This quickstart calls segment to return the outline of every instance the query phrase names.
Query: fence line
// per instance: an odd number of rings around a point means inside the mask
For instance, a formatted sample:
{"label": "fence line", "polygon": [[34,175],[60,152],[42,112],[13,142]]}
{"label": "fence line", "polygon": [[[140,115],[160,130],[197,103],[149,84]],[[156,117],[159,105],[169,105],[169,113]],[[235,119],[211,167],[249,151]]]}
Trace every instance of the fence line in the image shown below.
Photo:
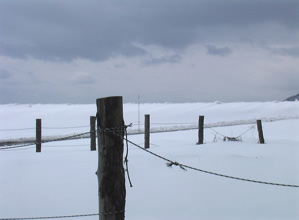
{"label": "fence line", "polygon": [[[185,125],[177,126],[161,127],[151,128],[151,133],[174,132],[172,131],[175,131],[194,130],[198,129],[198,123],[191,124],[187,125],[187,122]],[[240,125],[255,124],[257,119],[255,118],[256,119],[240,120],[230,121],[224,122],[206,123],[203,128],[219,127],[223,127]],[[299,119],[299,116],[281,116],[279,117],[259,118],[265,122],[272,122],[282,120],[295,119]],[[128,132],[129,135],[143,134],[144,133],[144,129],[129,129]],[[153,124],[155,123],[150,123]]]}
{"label": "fence line", "polygon": [[[209,123],[209,126],[212,127],[232,126],[236,125],[255,124],[257,119],[253,119],[243,120],[239,120],[228,122],[223,122]],[[190,127],[185,130],[192,129],[197,129],[198,123],[196,122],[166,122],[162,123],[158,122],[151,122],[151,124],[162,125],[168,125],[166,124],[173,125],[189,125]],[[297,116],[287,116],[267,117],[258,118],[265,122],[270,122],[282,120],[295,119],[299,119],[299,118],[298,114]],[[85,126],[80,126],[60,127],[43,127],[43,129],[65,129],[80,128],[89,127],[89,125],[83,125]],[[26,130],[32,130],[36,129],[35,127],[33,128],[20,128],[4,129],[0,129],[0,131],[7,131]],[[133,123],[132,125],[144,125],[144,123],[137,124]],[[165,130],[161,130],[162,133]],[[182,129],[184,128],[183,126]]]}
{"label": "fence line", "polygon": [[[218,132],[212,129],[212,127],[220,127],[231,126],[251,124],[256,124],[256,119],[252,119],[248,120],[241,120],[225,122],[208,123],[204,125],[204,128],[208,128],[213,130],[215,132],[225,137],[225,135],[221,134]],[[25,146],[29,146],[37,143],[35,137],[30,138],[8,139],[4,140],[0,140],[0,150],[3,149],[3,146],[8,146],[15,145],[21,143],[28,143],[20,145],[20,147]],[[194,125],[163,127],[152,128],[150,129],[150,133],[172,132],[175,131],[193,130],[198,129],[198,125],[194,123]],[[271,122],[281,120],[294,119],[298,119],[299,117],[299,116],[282,116],[278,117],[262,118],[263,121],[267,122]],[[130,135],[142,134],[144,133],[144,129],[128,129],[127,134]],[[56,137],[50,136],[46,136],[42,138],[48,141],[42,143],[50,142],[56,140]],[[60,127],[63,129],[70,128],[89,127],[87,126],[79,126],[75,127]],[[90,138],[90,135],[84,135],[86,136],[79,137],[82,138]],[[22,129],[5,129],[8,130],[24,130]],[[55,128],[53,127],[46,127],[49,129]],[[34,128],[23,128],[26,129],[36,129]],[[74,136],[73,140],[74,139],[79,138]],[[86,134],[88,134],[91,132],[86,132]],[[72,139],[73,138],[68,138],[68,139]],[[154,124],[156,123],[152,123],[150,124]],[[174,124],[176,123],[172,123],[170,124]],[[12,147],[10,148],[14,148],[16,147]]]}
{"label": "fence line", "polygon": [[[75,137],[82,135],[85,135],[90,133],[92,132],[84,132],[86,133],[76,134],[71,136],[67,136],[60,138],[52,139],[43,141],[40,143],[48,143],[58,141],[69,140],[73,140],[75,135]],[[1,149],[8,150],[15,148],[18,148],[31,146],[36,144],[39,143],[35,141],[35,142],[15,146],[7,147],[0,146],[0,151]],[[206,125],[205,124],[205,128],[207,128],[220,135],[224,137],[228,137],[224,135],[215,130],[210,127]],[[250,128],[238,136],[236,137],[240,137],[246,133],[254,128],[255,128],[255,126],[251,126]],[[86,144],[82,144],[80,145],[76,145],[58,146],[61,147],[65,147],[82,146],[86,146]],[[33,147],[29,147],[31,148],[21,149],[17,149],[20,150],[25,150],[35,148]],[[84,136],[80,138],[90,138],[90,136]],[[128,135],[131,133],[127,132],[127,136]],[[50,146],[53,147],[59,147],[57,146]],[[12,145],[14,145],[13,143]]]}
{"label": "fence line", "polygon": [[[299,185],[296,185],[284,184],[267,182],[248,179],[231,176],[217,173],[208,171],[193,167],[174,161],[173,161],[162,156],[152,152],[133,142],[129,140],[128,141],[127,134],[125,138],[124,136],[123,138],[126,142],[131,144],[155,156],[168,162],[167,165],[170,166],[176,165],[183,169],[188,168],[197,171],[218,176],[234,179],[244,181],[258,183],[272,185],[290,187],[299,187]],[[82,133],[57,139],[49,141],[44,141],[41,143],[46,143],[56,141],[66,140],[70,140],[72,138],[84,135],[91,132],[84,132],[86,133]],[[0,150],[10,149],[14,148],[18,148],[33,145],[37,143],[31,143],[31,144],[15,146],[7,147],[0,147]],[[105,132],[114,132],[114,130],[105,130]],[[248,131],[250,130],[249,128],[247,131],[242,133],[242,135]]]}
{"label": "fence line", "polygon": [[[125,137],[121,136],[126,142],[131,144],[146,152],[167,162],[167,166],[172,167],[173,165],[179,167],[184,170],[190,169],[196,171],[221,177],[228,178],[236,180],[249,182],[270,185],[288,187],[299,187],[299,185],[284,184],[255,180],[237,177],[227,175],[213,172],[197,168],[174,161],[143,148],[143,147],[129,140],[128,141],[127,132],[125,132]],[[52,219],[67,218],[82,217],[86,217],[100,215],[109,215],[126,212],[124,211],[119,211],[117,212],[110,212],[95,214],[72,215],[60,216],[39,217],[23,218],[0,218],[0,220],[24,220],[45,219]],[[54,139],[54,140],[41,141],[40,143],[46,143],[56,141],[68,140],[88,134],[90,134],[90,131],[86,132],[69,136]],[[19,148],[36,144],[36,142],[28,144],[16,146],[6,147],[0,147],[0,150],[15,148]],[[104,130],[104,129],[97,130],[103,132],[115,132],[115,129],[110,130],[108,129]],[[244,132],[237,137],[241,136],[253,128],[253,126]],[[127,162],[128,150],[128,144],[127,147],[127,155],[124,162]],[[128,126],[125,126],[125,131]],[[204,127],[211,128],[206,126]],[[218,133],[221,135],[223,134]],[[127,169],[128,172],[128,166]],[[129,173],[128,176],[129,179]]]}

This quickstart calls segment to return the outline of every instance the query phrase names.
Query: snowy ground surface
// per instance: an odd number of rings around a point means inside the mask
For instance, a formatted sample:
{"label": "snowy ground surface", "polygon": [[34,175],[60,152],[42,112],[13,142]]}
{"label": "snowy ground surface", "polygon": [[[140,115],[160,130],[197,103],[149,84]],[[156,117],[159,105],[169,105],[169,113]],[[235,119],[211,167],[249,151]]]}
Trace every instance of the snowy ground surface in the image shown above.
{"label": "snowy ground surface", "polygon": [[[143,129],[143,114],[151,114],[151,128],[197,125],[198,115],[204,115],[206,124],[262,119],[266,145],[258,144],[257,130],[250,124],[205,129],[205,145],[197,145],[197,130],[156,133],[151,134],[151,151],[177,162],[204,170],[236,177],[276,183],[299,185],[299,102],[216,103],[154,104],[141,104],[138,118],[138,104],[124,104],[124,119],[126,124],[134,123],[132,129]],[[167,167],[166,162],[130,144],[129,149],[129,168],[133,185],[131,189],[127,181],[126,219],[135,220],[172,219],[170,220],[199,219],[299,219],[299,188],[269,185],[242,181],[212,175],[188,169],[184,171],[178,166]],[[0,150],[0,218],[54,216],[98,213],[97,179],[95,173],[97,166],[97,152],[89,151],[89,139],[80,139],[42,144],[42,153],[35,153],[35,146],[4,150]],[[0,139],[15,139],[35,136],[35,119],[42,118],[43,135],[48,136],[67,135],[89,131],[89,117],[96,114],[96,105],[0,105]],[[144,135],[129,135],[129,140],[143,147]],[[241,142],[222,142],[223,136],[236,137],[243,133]],[[98,215],[73,219],[98,219]]]}

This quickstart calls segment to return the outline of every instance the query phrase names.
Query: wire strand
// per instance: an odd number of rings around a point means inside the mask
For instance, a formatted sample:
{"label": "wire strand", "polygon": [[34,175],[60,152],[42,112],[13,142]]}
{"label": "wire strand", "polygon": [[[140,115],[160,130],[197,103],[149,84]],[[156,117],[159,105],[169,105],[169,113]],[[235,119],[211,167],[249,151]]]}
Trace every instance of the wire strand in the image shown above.
{"label": "wire strand", "polygon": [[0,220],[27,220],[42,219],[53,219],[66,218],[81,217],[86,217],[100,215],[98,214],[83,214],[81,215],[71,215],[61,216],[57,216],[41,217],[37,217],[21,218],[1,218]]}
{"label": "wire strand", "polygon": [[89,214],[73,215],[57,216],[40,217],[36,217],[20,218],[0,218],[0,220],[27,220],[44,219],[53,219],[68,218],[83,217],[87,217],[101,215],[114,215],[126,212],[124,211],[117,211],[113,212],[109,212],[93,214]]}
{"label": "wire strand", "polygon": [[227,178],[244,181],[256,183],[272,185],[288,187],[299,187],[299,185],[295,185],[285,184],[276,183],[261,181],[248,179],[242,178],[226,175],[204,170],[187,165],[176,162],[157,154],[150,151],[140,146],[129,140],[125,140],[127,141],[133,145],[155,156],[168,162],[168,166],[176,165],[182,168],[186,168],[201,172],[209,174]]}
{"label": "wire strand", "polygon": [[8,149],[19,148],[33,145],[41,143],[41,144],[46,143],[57,141],[69,140],[74,138],[82,136],[90,133],[90,131],[88,132],[86,132],[72,135],[63,137],[50,140],[47,140],[39,142],[33,142],[25,144],[15,146],[11,146],[7,147],[0,146],[0,150],[4,150]]}
{"label": "wire strand", "polygon": [[[131,187],[133,187],[130,176],[129,172],[128,163],[128,156],[129,152],[128,141],[126,141],[126,153],[125,157],[124,162],[126,166],[126,170],[128,179],[130,186]],[[132,126],[132,124],[131,124],[127,126],[126,126],[124,130],[125,138],[123,139],[128,140],[127,135],[128,137],[127,130],[126,128],[130,126]]]}

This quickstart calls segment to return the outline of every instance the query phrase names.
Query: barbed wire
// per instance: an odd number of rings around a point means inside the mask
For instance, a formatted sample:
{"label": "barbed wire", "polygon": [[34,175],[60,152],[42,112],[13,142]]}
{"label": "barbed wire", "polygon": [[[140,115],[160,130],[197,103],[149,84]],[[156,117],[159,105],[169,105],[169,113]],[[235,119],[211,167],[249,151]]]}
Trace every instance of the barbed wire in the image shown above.
{"label": "barbed wire", "polygon": [[115,212],[109,212],[93,214],[87,214],[73,215],[57,216],[40,217],[36,217],[20,218],[0,218],[0,220],[27,220],[44,219],[53,219],[68,218],[85,217],[95,216],[102,215],[114,215],[126,212],[124,211],[119,211]]}
{"label": "barbed wire", "polygon": [[[173,124],[177,124],[184,125],[184,124],[188,125],[193,124],[191,125],[198,124],[198,122],[151,122],[151,124],[171,124],[169,125]],[[133,126],[142,125],[144,125],[144,123],[132,123]]]}
{"label": "barbed wire", "polygon": [[[183,169],[187,168],[205,173],[232,179],[250,182],[264,184],[280,186],[291,187],[299,187],[299,185],[282,184],[255,180],[248,179],[231,176],[217,173],[208,171],[193,167],[173,161],[157,154],[152,152],[129,140],[128,141],[127,135],[126,128],[132,125],[131,123],[130,125],[126,125],[118,127],[108,128],[100,128],[99,126],[97,131],[102,132],[111,132],[115,133],[117,131],[121,131],[125,132],[126,136],[126,137],[120,136],[127,142],[125,143],[130,143],[135,146],[155,156],[168,162],[167,165],[170,166],[174,165],[178,166]],[[84,132],[86,133],[82,133],[74,135],[47,141],[42,142],[40,143],[44,143],[56,141],[65,140],[86,134],[91,133],[89,132]],[[32,143],[30,144],[17,146],[7,147],[0,147],[0,150],[28,146],[32,145],[37,143]],[[128,158],[127,160],[128,154],[128,148],[127,150],[127,154],[125,158],[125,161],[127,168],[126,170],[128,175],[129,181],[130,179],[128,169]],[[244,132],[240,135],[237,137],[239,137],[247,132],[253,128],[253,125],[252,127]],[[211,129],[215,132],[225,137],[226,137],[213,129]],[[132,186],[131,181],[130,182],[131,187]]]}
{"label": "barbed wire", "polygon": [[19,144],[21,145],[12,146],[6,147],[8,146],[0,146],[0,150],[6,150],[10,149],[21,148],[34,145],[38,143],[33,142],[35,143]]}
{"label": "barbed wire", "polygon": [[42,219],[52,219],[67,218],[82,217],[86,217],[100,215],[98,214],[83,214],[81,215],[71,215],[61,216],[57,216],[41,217],[37,217],[21,218],[0,218],[0,220],[27,220]]}
{"label": "barbed wire", "polygon": [[[269,117],[265,117],[259,118],[262,120],[266,122],[270,122],[282,120],[293,119],[299,119],[299,115],[294,115],[296,116],[285,116]],[[256,120],[258,119],[253,118],[255,119],[241,120],[229,122],[234,126],[237,125],[247,124],[251,124],[256,123]],[[156,122],[151,122],[151,124],[171,124],[192,125],[197,126],[197,122],[160,122],[162,123]],[[86,125],[84,126],[80,126],[60,127],[43,127],[43,129],[66,129],[77,128],[90,127],[90,125]],[[31,128],[20,128],[4,129],[0,129],[0,131],[6,131],[25,130],[32,130],[37,128],[33,127]],[[227,123],[225,122],[218,122],[215,124],[219,123],[217,127],[222,126],[222,123]],[[144,125],[144,123],[135,123],[131,125]]]}
{"label": "barbed wire", "polygon": [[[222,177],[243,181],[255,183],[271,185],[287,187],[299,187],[299,185],[294,185],[277,183],[261,181],[236,177],[218,173],[213,172],[197,168],[174,161],[162,156],[143,148],[143,147],[129,140],[128,139],[126,129],[129,125],[128,126],[124,125],[124,126],[112,128],[98,128],[98,132],[112,132],[123,138],[126,142],[127,150],[124,162],[125,162],[129,181],[131,186],[132,186],[128,170],[128,143],[129,143],[150,154],[163,160],[167,161],[167,166],[172,167],[173,165],[178,166],[185,171],[189,169],[205,173]],[[119,211],[117,212],[110,212],[95,214],[70,215],[60,216],[37,217],[21,218],[0,218],[0,220],[25,220],[46,219],[56,219],[65,218],[86,217],[100,215],[109,215],[123,213],[126,211]],[[81,136],[91,132],[87,132],[78,134],[57,139],[54,141],[60,140],[65,140],[69,138],[72,138],[76,136]],[[123,131],[125,136],[119,134],[117,131]],[[252,127],[240,135],[240,136],[249,131]],[[55,140],[47,141],[41,143],[51,142]],[[13,146],[16,147],[18,146]]]}
{"label": "barbed wire", "polygon": [[6,151],[10,151],[8,152],[13,151],[17,151],[28,150],[36,148],[35,146],[27,146],[29,147],[26,146],[24,147],[9,149],[3,149]]}
{"label": "barbed wire", "polygon": [[30,143],[14,146],[4,147],[6,146],[0,146],[0,150],[4,150],[8,149],[19,148],[33,145],[37,144],[41,144],[46,143],[58,141],[68,140],[78,137],[91,133],[90,131],[88,132],[86,132],[72,135],[68,136],[66,136],[59,138],[49,140],[45,140],[40,142],[36,142],[36,141]]}
{"label": "barbed wire", "polygon": [[44,129],[68,129],[79,128],[83,128],[90,127],[90,125],[86,126],[82,126],[68,127],[41,127]]}
{"label": "barbed wire", "polygon": [[32,130],[37,128],[17,128],[15,129],[0,129],[0,131],[10,131],[23,130]]}
{"label": "barbed wire", "polygon": [[[126,171],[128,179],[130,186],[131,187],[133,187],[130,177],[128,163],[128,156],[129,152],[128,141],[126,141],[126,153],[124,161],[124,163],[126,166]],[[127,136],[128,138],[127,127],[129,127],[133,125],[131,124],[127,126],[126,125],[124,131],[125,139],[128,139]]]}
{"label": "barbed wire", "polygon": [[[66,148],[81,147],[85,147],[89,144],[75,144],[71,145],[59,145],[43,146],[43,148]],[[28,150],[36,148],[35,146],[30,146],[26,147],[28,146],[24,147],[9,149],[5,149],[5,151],[17,151]]]}
{"label": "barbed wire", "polygon": [[241,137],[242,136],[251,130],[255,129],[257,127],[254,125],[252,126],[247,130],[243,132],[243,133],[236,137]]}
{"label": "barbed wire", "polygon": [[[255,119],[250,119],[252,120],[243,120],[227,122],[221,122],[206,124],[203,126],[212,130],[216,133],[224,137],[226,136],[222,134],[211,128],[214,127],[232,126],[250,124],[255,123]],[[152,133],[163,132],[177,131],[184,130],[189,130],[198,129],[198,127],[195,123],[191,126],[187,126],[188,123],[182,123],[182,124],[186,124],[186,126],[188,127],[178,127],[174,126],[173,128],[168,127],[162,128],[152,128],[150,132]],[[287,116],[289,117],[263,118],[262,119],[267,122],[273,122],[271,121],[290,119],[295,119],[299,118],[299,116]],[[138,131],[134,130],[129,130],[127,135],[138,134],[145,132],[142,130]],[[77,128],[75,127],[60,127],[61,129],[68,128]],[[4,130],[23,130],[21,129],[1,129]],[[5,141],[0,144],[2,145],[9,145],[4,143],[6,142]],[[171,124],[181,124],[181,123],[168,123]],[[87,126],[76,126],[79,127],[89,127]],[[34,140],[30,145],[35,144]],[[30,146],[27,144],[23,145],[21,146]],[[36,129],[34,128],[24,128],[27,129]],[[51,127],[46,127],[49,129],[51,129]],[[16,144],[8,144],[10,145],[14,145]],[[52,127],[54,130],[55,128],[56,127]],[[57,127],[58,130],[60,128],[59,127]]]}
{"label": "barbed wire", "polygon": [[285,184],[276,183],[261,181],[248,179],[231,176],[223,174],[221,174],[193,167],[174,161],[171,160],[167,158],[152,152],[133,142],[125,138],[124,138],[126,141],[135,146],[141,149],[146,152],[151,154],[159,158],[168,162],[167,165],[167,166],[171,166],[173,165],[178,166],[184,170],[186,170],[185,168],[191,169],[197,171],[209,174],[227,178],[244,181],[250,182],[263,184],[280,186],[289,187],[299,187],[299,185],[295,185]]}
{"label": "barbed wire", "polygon": [[[126,137],[128,136],[127,129],[127,128],[132,126],[132,123],[128,125],[118,126],[120,127],[103,128],[98,125],[97,130],[99,132],[109,132],[114,134],[125,140],[129,139]],[[128,155],[129,151],[128,146],[128,142],[126,141],[126,154],[124,159],[124,163],[126,167],[125,171],[126,171],[128,179],[131,188],[132,187],[133,187],[130,177],[128,163]],[[123,137],[125,134],[125,138]],[[120,134],[121,133],[123,134]]]}
{"label": "barbed wire", "polygon": [[228,139],[228,140],[232,139],[230,140],[238,140],[238,141],[242,140],[241,137],[248,132],[253,129],[255,129],[255,125],[252,126],[248,129],[239,135],[235,137],[231,137],[224,135],[223,134],[219,132],[207,125],[205,125],[204,128],[207,128],[211,130],[217,134],[225,138],[224,139],[224,140]]}
{"label": "barbed wire", "polygon": [[[56,130],[63,129],[68,129],[83,128],[90,127],[90,125],[86,125],[88,126],[80,126],[64,127],[42,127],[42,129],[58,129]],[[33,128],[21,128],[5,129],[0,129],[0,131],[10,131],[25,130],[34,130],[37,128],[33,127],[35,128],[31,127]]]}
{"label": "barbed wire", "polygon": [[48,148],[63,148],[67,147],[65,148],[70,147],[81,147],[89,145],[87,144],[73,144],[69,145],[55,145],[47,146],[43,146],[45,149],[45,147]]}

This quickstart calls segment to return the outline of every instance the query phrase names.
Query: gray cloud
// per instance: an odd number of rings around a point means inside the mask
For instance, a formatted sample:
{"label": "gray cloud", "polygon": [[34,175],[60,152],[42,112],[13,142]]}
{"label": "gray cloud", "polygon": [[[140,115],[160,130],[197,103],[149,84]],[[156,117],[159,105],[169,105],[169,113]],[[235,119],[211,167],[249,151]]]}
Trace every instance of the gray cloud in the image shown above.
{"label": "gray cloud", "polygon": [[[165,48],[176,49],[182,49],[194,43],[207,41],[207,39],[223,40],[227,36],[234,35],[234,38],[241,38],[243,30],[252,26],[268,23],[273,23],[284,28],[285,32],[293,32],[298,26],[298,14],[296,10],[296,0],[273,1],[261,0],[239,1],[229,1],[192,0],[188,1],[158,0],[145,1],[133,0],[126,1],[118,0],[65,1],[57,0],[11,0],[7,1],[0,1],[0,25],[2,33],[0,39],[0,50],[2,55],[21,58],[32,57],[37,59],[70,61],[79,57],[94,60],[106,60],[117,55],[134,56],[147,53],[139,47],[134,46],[135,42],[147,45],[157,45]],[[269,38],[284,42],[279,36],[268,36],[266,28],[262,30],[263,39]],[[224,27],[230,27],[233,33],[223,31],[221,35],[216,34]]]}
{"label": "gray cloud", "polygon": [[281,47],[277,48],[270,48],[270,51],[276,54],[285,55],[295,57],[299,57],[299,47],[292,47],[290,48]]}
{"label": "gray cloud", "polygon": [[232,50],[229,48],[228,47],[218,48],[214,46],[210,45],[206,46],[207,50],[207,54],[212,55],[222,56],[226,56],[232,53]]}
{"label": "gray cloud", "polygon": [[144,62],[146,63],[144,64],[149,65],[156,65],[166,63],[177,63],[181,61],[182,59],[183,58],[179,55],[175,54],[175,55],[160,57],[162,58],[153,58]]}
{"label": "gray cloud", "polygon": [[5,70],[0,69],[0,80],[3,79],[9,79],[12,75],[13,74]]}
{"label": "gray cloud", "polygon": [[75,84],[82,85],[87,85],[94,84],[95,82],[94,78],[89,76],[82,76],[84,77],[80,77],[76,79],[75,79],[71,81]]}
{"label": "gray cloud", "polygon": [[180,0],[58,0],[0,0],[0,96],[0,103],[18,102],[23,103],[93,103],[96,98],[113,95],[123,95],[126,101],[135,101],[138,93],[144,102],[177,102],[200,101],[261,101],[277,99],[283,100],[290,95],[298,93],[298,34],[298,0],[190,0],[186,1]]}

